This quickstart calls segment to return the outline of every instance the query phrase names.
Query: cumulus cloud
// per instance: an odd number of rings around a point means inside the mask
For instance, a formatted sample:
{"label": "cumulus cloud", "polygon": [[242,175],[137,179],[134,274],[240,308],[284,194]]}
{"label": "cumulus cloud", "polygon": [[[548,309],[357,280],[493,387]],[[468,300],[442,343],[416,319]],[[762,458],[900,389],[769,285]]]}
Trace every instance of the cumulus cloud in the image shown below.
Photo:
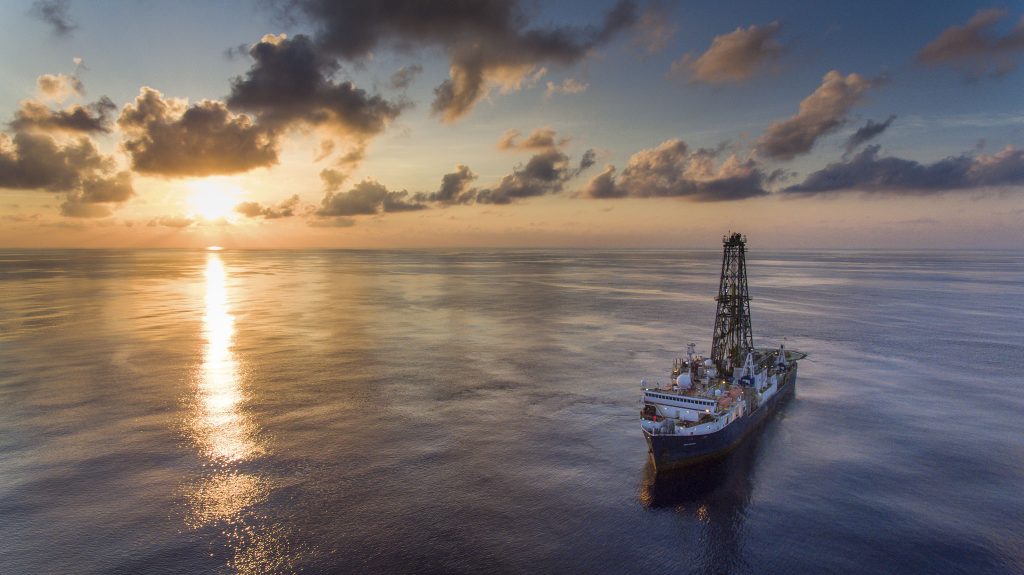
{"label": "cumulus cloud", "polygon": [[336,60],[324,54],[307,36],[299,35],[292,39],[281,36],[266,36],[249,50],[254,63],[244,76],[234,77],[227,103],[232,108],[251,112],[257,115],[261,124],[273,128],[280,128],[299,122],[312,126],[322,126],[358,140],[378,134],[399,114],[405,105],[390,102],[377,95],[371,95],[347,81],[335,83],[330,77],[339,69]]}
{"label": "cumulus cloud", "polygon": [[290,197],[276,205],[265,205],[253,201],[240,203],[235,207],[235,211],[250,218],[262,217],[266,219],[276,219],[294,216],[300,200],[297,194]]}
{"label": "cumulus cloud", "polygon": [[48,24],[55,35],[62,36],[69,36],[78,26],[70,17],[68,6],[68,0],[34,0],[31,7],[30,12],[33,16]]}
{"label": "cumulus cloud", "polygon": [[43,99],[56,102],[62,102],[73,94],[84,95],[84,84],[75,76],[60,74],[53,75],[49,74],[45,74],[37,77],[37,85],[39,93]]}
{"label": "cumulus cloud", "polygon": [[881,135],[892,124],[896,117],[895,115],[890,115],[884,122],[876,122],[870,119],[852,135],[848,138],[845,144],[846,155],[850,154],[857,148],[871,140]]}
{"label": "cumulus cloud", "polygon": [[365,60],[378,46],[405,49],[421,46],[438,46],[446,51],[450,61],[449,78],[436,88],[431,110],[445,121],[454,121],[466,115],[495,86],[516,90],[544,64],[573,65],[636,21],[636,8],[631,2],[620,2],[607,13],[600,25],[576,28],[567,26],[532,27],[528,15],[516,1],[470,0],[458,2],[409,2],[405,0],[352,0],[345,2],[326,0],[299,0],[296,4],[301,12],[319,28],[316,35],[319,47],[346,60]]}
{"label": "cumulus cloud", "polygon": [[426,206],[412,198],[408,191],[390,191],[382,184],[370,178],[357,184],[348,191],[339,193],[329,192],[325,195],[320,208],[315,212],[317,216],[326,217],[344,217],[419,210]]}
{"label": "cumulus cloud", "polygon": [[863,99],[868,90],[877,85],[877,81],[868,79],[856,74],[843,75],[833,69],[825,75],[821,85],[800,103],[798,113],[789,119],[773,123],[757,142],[757,151],[767,157],[779,160],[788,160],[810,151],[817,139],[837,129],[846,121],[849,110]]}
{"label": "cumulus cloud", "polygon": [[73,105],[62,110],[52,110],[43,103],[33,100],[24,100],[15,114],[15,119],[8,124],[14,129],[21,131],[41,131],[46,132],[55,131],[89,133],[106,133],[110,131],[110,114],[116,109],[116,105],[107,97],[103,97],[96,102],[86,105]]}
{"label": "cumulus cloud", "polygon": [[435,202],[443,205],[464,204],[474,201],[476,194],[476,190],[470,187],[473,181],[477,179],[477,175],[464,165],[457,165],[455,171],[444,175],[439,189],[435,192],[427,194],[423,193],[416,194],[415,199],[420,202]]}
{"label": "cumulus cloud", "polygon": [[590,86],[586,83],[572,78],[568,78],[557,84],[551,81],[547,82],[547,87],[545,93],[545,97],[549,98],[554,95],[562,95],[577,94],[585,92]]}
{"label": "cumulus cloud", "polygon": [[780,27],[778,21],[762,26],[753,25],[747,28],[741,27],[730,33],[716,36],[708,50],[695,59],[692,54],[687,54],[672,64],[670,71],[671,75],[689,75],[691,81],[712,84],[717,84],[742,82],[750,78],[766,63],[779,55],[782,51],[782,47],[777,38]]}
{"label": "cumulus cloud", "polygon": [[100,153],[90,139],[82,137],[66,143],[60,143],[48,134],[17,131],[13,138],[0,133],[0,188],[29,190],[34,189],[65,194],[66,200],[61,210],[65,215],[79,217],[100,217],[109,215],[112,204],[120,204],[134,195],[130,173],[117,171],[113,159]]}
{"label": "cumulus cloud", "polygon": [[325,191],[332,192],[338,191],[347,179],[350,174],[336,169],[327,168],[322,170],[319,175],[324,185]]}
{"label": "cumulus cloud", "polygon": [[231,113],[223,102],[207,100],[191,105],[184,99],[164,98],[159,91],[144,86],[135,101],[125,106],[116,122],[126,135],[122,145],[131,158],[133,168],[138,172],[169,177],[202,176],[236,173],[274,164],[277,160],[276,140],[273,134],[255,123],[246,115]]}
{"label": "cumulus cloud", "polygon": [[719,163],[723,150],[698,149],[693,152],[683,140],[671,139],[654,148],[642,150],[631,156],[625,168],[617,175],[615,166],[607,166],[603,172],[592,179],[579,191],[579,196],[593,199],[667,197],[685,197],[698,201],[716,201],[737,200],[767,195],[764,185],[775,178],[776,174],[765,174],[753,159],[742,160],[731,154]]}
{"label": "cumulus cloud", "polygon": [[1024,52],[1024,14],[1020,18],[1015,26],[1005,34],[1001,35],[995,30],[998,23],[1008,15],[1007,10],[997,9],[979,10],[964,26],[954,25],[944,31],[934,40],[926,45],[917,55],[918,62],[928,65],[950,65],[963,73],[972,80],[985,75],[1001,76],[1015,69],[1019,59]]}
{"label": "cumulus cloud", "polygon": [[929,164],[893,157],[879,157],[879,146],[872,144],[848,161],[833,163],[807,176],[803,182],[784,189],[784,193],[805,195],[828,194],[847,192],[865,192],[896,195],[930,195],[942,193],[1024,185],[1024,151],[1009,146],[996,154],[972,156],[967,155],[953,156]]}
{"label": "cumulus cloud", "polygon": [[496,186],[479,190],[476,195],[476,202],[483,204],[508,204],[519,199],[556,193],[562,190],[565,182],[576,174],[570,167],[568,156],[560,150],[552,148],[534,155],[524,166],[516,167],[512,173],[504,176]]}

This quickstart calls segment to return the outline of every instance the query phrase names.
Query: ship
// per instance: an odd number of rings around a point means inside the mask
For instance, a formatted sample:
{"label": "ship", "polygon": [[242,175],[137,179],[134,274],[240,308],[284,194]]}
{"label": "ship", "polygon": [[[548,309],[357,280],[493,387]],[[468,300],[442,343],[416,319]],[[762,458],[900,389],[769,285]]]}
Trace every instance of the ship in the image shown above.
{"label": "ship", "polygon": [[746,237],[738,233],[723,235],[723,256],[710,358],[697,353],[695,343],[688,344],[685,358],[676,358],[673,362],[670,379],[666,384],[649,386],[643,379],[640,419],[650,458],[656,470],[684,467],[726,455],[753,433],[795,392],[798,364],[807,354],[785,348],[785,342],[776,347],[753,347],[746,262]]}

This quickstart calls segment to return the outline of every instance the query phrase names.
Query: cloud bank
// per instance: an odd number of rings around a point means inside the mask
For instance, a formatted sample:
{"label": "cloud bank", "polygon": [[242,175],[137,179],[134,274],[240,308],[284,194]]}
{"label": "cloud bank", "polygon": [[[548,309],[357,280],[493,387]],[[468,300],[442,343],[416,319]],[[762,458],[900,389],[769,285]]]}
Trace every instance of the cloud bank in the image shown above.
{"label": "cloud bank", "polygon": [[966,191],[1024,185],[1024,151],[1009,146],[996,154],[972,157],[967,155],[953,156],[929,164],[893,157],[879,157],[879,146],[873,145],[867,147],[850,160],[831,164],[807,176],[802,183],[785,188],[782,192],[797,195],[811,195],[856,192],[895,195],[930,195],[958,191]]}

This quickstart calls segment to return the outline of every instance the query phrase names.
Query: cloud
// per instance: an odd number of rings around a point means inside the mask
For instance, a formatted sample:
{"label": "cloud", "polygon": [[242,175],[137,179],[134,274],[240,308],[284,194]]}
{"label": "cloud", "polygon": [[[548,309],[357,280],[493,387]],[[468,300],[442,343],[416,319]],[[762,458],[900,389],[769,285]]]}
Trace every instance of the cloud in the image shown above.
{"label": "cloud", "polygon": [[62,102],[73,94],[84,95],[84,85],[78,77],[61,74],[45,74],[37,77],[37,85],[40,95],[47,100],[57,102]]}
{"label": "cloud", "polygon": [[67,0],[35,0],[32,4],[30,11],[33,16],[50,25],[54,34],[60,36],[69,36],[74,30],[78,28],[77,24],[70,18]]}
{"label": "cloud", "polygon": [[110,120],[109,115],[116,109],[116,105],[107,97],[103,97],[96,102],[86,105],[73,105],[63,110],[52,110],[43,103],[33,100],[22,101],[19,109],[15,114],[15,118],[9,125],[14,129],[20,131],[41,131],[46,132],[55,131],[89,133],[106,133],[110,131]]}
{"label": "cloud", "polygon": [[953,156],[929,164],[893,157],[879,157],[879,146],[873,145],[867,147],[850,160],[831,164],[816,172],[809,174],[803,182],[784,189],[784,193],[808,195],[849,192],[887,193],[893,195],[931,195],[949,192],[1024,185],[1024,151],[1009,146],[996,154],[971,157],[967,155]]}
{"label": "cloud", "polygon": [[666,7],[658,1],[647,6],[634,26],[633,45],[645,55],[649,56],[663,51],[676,33],[676,29]]}
{"label": "cloud", "polygon": [[691,81],[712,84],[736,83],[748,80],[767,62],[776,57],[782,52],[782,47],[777,38],[780,27],[779,21],[762,26],[752,25],[745,29],[741,27],[730,33],[716,36],[706,52],[694,59],[692,54],[687,54],[672,64],[669,75],[689,75]]}
{"label": "cloud", "polygon": [[619,2],[606,15],[599,26],[574,27],[566,26],[532,27],[528,15],[516,1],[470,0],[458,2],[409,2],[405,0],[355,0],[336,2],[329,0],[298,0],[296,4],[305,16],[318,27],[316,40],[324,50],[341,58],[353,61],[367,59],[379,46],[407,50],[418,47],[436,46],[446,50],[449,60],[449,77],[437,87],[431,109],[446,122],[456,121],[465,115],[496,86],[509,90],[519,89],[544,64],[573,65],[636,21],[636,9],[632,2]]}
{"label": "cloud", "polygon": [[718,201],[737,200],[767,195],[764,185],[775,178],[774,174],[766,175],[753,159],[741,160],[734,154],[718,162],[722,150],[699,149],[692,152],[683,140],[671,139],[654,148],[642,150],[631,156],[621,174],[616,174],[615,166],[607,166],[603,172],[592,179],[579,191],[578,196],[594,199],[668,197],[685,197],[698,201]]}
{"label": "cloud", "polygon": [[334,59],[322,53],[307,36],[299,35],[290,40],[281,36],[266,36],[251,48],[250,55],[255,61],[246,74],[233,79],[227,103],[232,109],[239,109],[257,114],[261,124],[271,128],[282,128],[294,123],[304,123],[311,126],[323,126],[343,135],[359,140],[378,134],[397,116],[405,106],[390,102],[377,95],[371,95],[347,81],[336,83],[329,78],[339,69]]}
{"label": "cloud", "polygon": [[371,179],[367,179],[355,185],[350,191],[339,193],[329,192],[325,195],[320,208],[315,212],[318,217],[343,217],[419,210],[427,207],[416,200],[410,200],[408,191],[389,191],[383,184]]}
{"label": "cloud", "polygon": [[191,105],[184,99],[164,98],[161,93],[151,88],[143,87],[135,101],[125,106],[116,122],[126,135],[122,145],[131,158],[133,168],[138,172],[168,177],[205,176],[219,174],[232,174],[277,163],[276,140],[273,133],[254,123],[248,116],[232,114],[222,102],[207,100]]}
{"label": "cloud", "polygon": [[573,78],[568,78],[559,84],[552,82],[547,82],[547,86],[544,97],[549,98],[555,94],[562,95],[577,94],[585,92],[590,87],[587,83],[579,81]]}
{"label": "cloud", "polygon": [[952,26],[940,34],[936,39],[924,46],[917,55],[918,62],[928,65],[949,65],[962,72],[970,79],[975,79],[985,75],[1001,76],[1015,69],[1019,58],[1024,52],[1024,14],[1012,29],[1004,35],[999,35],[993,28],[1009,13],[1001,9],[987,9],[978,11],[964,26]]}
{"label": "cloud", "polygon": [[559,147],[567,142],[567,140],[557,140],[557,134],[551,127],[543,127],[535,129],[523,140],[519,140],[522,133],[515,129],[511,129],[505,132],[499,140],[497,146],[499,150],[545,150]]}
{"label": "cloud", "polygon": [[409,87],[413,82],[416,76],[422,72],[422,66],[416,65],[405,66],[396,71],[391,77],[389,81],[389,85],[392,89],[403,90]]}
{"label": "cloud", "polygon": [[532,156],[525,166],[515,168],[511,174],[504,176],[495,187],[478,190],[475,202],[483,204],[508,204],[519,199],[556,193],[562,190],[564,183],[575,175],[569,164],[569,158],[560,150],[551,148]]}
{"label": "cloud", "polygon": [[435,202],[445,205],[470,203],[476,199],[476,190],[471,188],[471,183],[479,177],[464,165],[457,165],[455,171],[444,175],[439,190],[429,194],[420,193],[416,194],[415,199],[420,202]]}
{"label": "cloud", "polygon": [[767,157],[779,160],[790,160],[799,155],[809,152],[818,138],[835,130],[845,122],[850,109],[863,99],[867,91],[878,84],[878,80],[870,80],[857,74],[843,75],[833,69],[825,75],[821,85],[800,103],[798,113],[789,119],[773,123],[757,142],[757,151]]}
{"label": "cloud", "polygon": [[289,217],[293,216],[300,200],[299,196],[296,194],[281,202],[275,206],[265,206],[257,202],[244,202],[239,204],[235,207],[235,211],[250,218],[262,217],[266,219],[275,219]]}
{"label": "cloud", "polygon": [[349,175],[348,173],[338,170],[328,168],[321,170],[319,175],[324,185],[325,190],[329,192],[334,192],[340,189],[343,184],[347,179]]}
{"label": "cloud", "polygon": [[63,214],[78,217],[101,217],[110,214],[111,204],[120,204],[134,195],[130,173],[117,171],[113,159],[100,153],[89,138],[81,137],[66,143],[59,143],[48,134],[20,131],[13,138],[0,133],[0,188],[30,190],[34,189],[65,194],[66,201],[62,207]]}
{"label": "cloud", "polygon": [[846,155],[850,154],[857,148],[882,134],[892,123],[897,116],[891,115],[883,122],[876,122],[869,119],[864,126],[860,127],[857,131],[848,138],[845,144]]}
{"label": "cloud", "polygon": [[152,227],[160,226],[176,228],[184,228],[193,224],[197,220],[184,216],[179,215],[177,216],[163,216],[153,219],[148,222],[147,226]]}
{"label": "cloud", "polygon": [[90,175],[83,178],[79,189],[67,193],[66,201],[61,205],[61,213],[69,217],[90,218],[110,216],[112,212],[111,204],[120,204],[131,198],[134,194],[131,176],[128,172],[123,171],[113,175]]}

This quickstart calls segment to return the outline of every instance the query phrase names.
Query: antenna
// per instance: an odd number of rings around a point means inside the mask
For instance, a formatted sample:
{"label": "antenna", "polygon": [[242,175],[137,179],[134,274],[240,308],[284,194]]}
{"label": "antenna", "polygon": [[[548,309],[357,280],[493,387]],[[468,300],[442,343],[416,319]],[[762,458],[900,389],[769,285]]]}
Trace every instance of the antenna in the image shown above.
{"label": "antenna", "polygon": [[733,371],[753,348],[745,256],[746,237],[738,233],[723,236],[723,255],[719,291],[716,297],[717,307],[711,357],[719,373],[723,375],[732,375]]}

